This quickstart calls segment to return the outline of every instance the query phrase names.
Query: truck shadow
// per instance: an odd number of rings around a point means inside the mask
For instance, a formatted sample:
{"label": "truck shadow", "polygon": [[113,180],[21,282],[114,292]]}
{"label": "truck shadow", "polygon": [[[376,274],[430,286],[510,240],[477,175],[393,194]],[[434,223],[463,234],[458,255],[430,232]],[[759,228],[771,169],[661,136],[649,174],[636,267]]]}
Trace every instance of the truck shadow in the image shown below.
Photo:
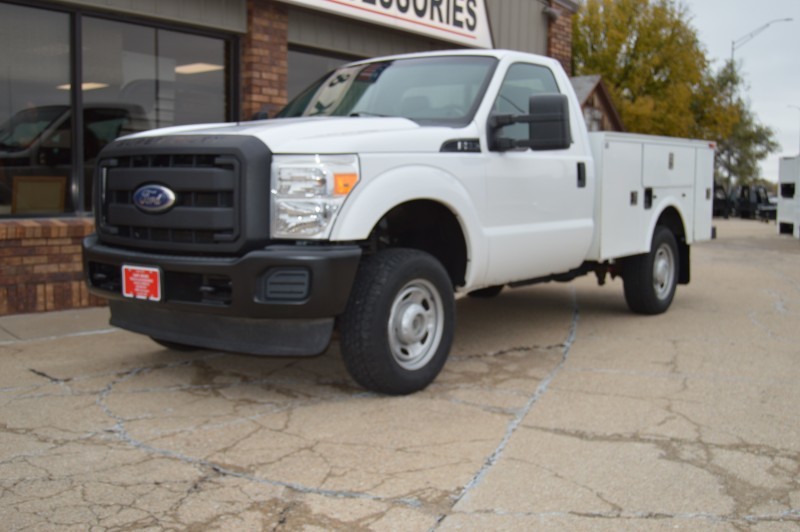
{"label": "truck shadow", "polygon": [[[579,287],[576,291],[571,284],[550,284],[523,288],[504,290],[499,296],[489,299],[460,298],[456,303],[456,327],[450,359],[444,370],[445,374],[460,359],[492,356],[512,351],[527,352],[530,358],[562,345],[569,335],[577,313],[598,313],[622,317],[629,314],[621,294],[616,297],[610,296],[615,287],[603,289]],[[349,377],[342,361],[338,333],[334,333],[334,338],[325,352],[318,356],[301,358],[251,356],[227,352],[198,350],[188,353],[168,350],[155,344],[149,346],[152,350],[151,367],[156,368],[177,386],[198,389],[218,390],[240,386],[270,389],[284,395],[297,398],[337,394],[356,395],[365,393]],[[452,384],[458,384],[457,380],[447,379]]]}

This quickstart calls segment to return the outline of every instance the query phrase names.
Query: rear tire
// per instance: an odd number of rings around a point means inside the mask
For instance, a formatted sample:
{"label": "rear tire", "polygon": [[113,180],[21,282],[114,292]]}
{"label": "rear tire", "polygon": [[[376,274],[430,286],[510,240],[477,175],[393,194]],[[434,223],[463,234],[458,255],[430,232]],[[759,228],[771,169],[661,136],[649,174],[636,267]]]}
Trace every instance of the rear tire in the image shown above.
{"label": "rear tire", "polygon": [[349,373],[357,383],[368,390],[391,395],[404,395],[423,389],[433,381],[441,370],[449,354],[453,339],[455,307],[451,280],[443,267],[433,256],[421,251],[409,249],[388,249],[366,258],[360,266],[346,310],[340,319],[341,344],[343,360]]}
{"label": "rear tire", "polygon": [[679,258],[677,244],[674,234],[666,227],[658,225],[654,233],[650,253],[635,256],[627,259],[624,264],[623,278],[625,298],[630,310],[637,313],[652,315],[663,313],[669,308],[673,299],[679,277]]}

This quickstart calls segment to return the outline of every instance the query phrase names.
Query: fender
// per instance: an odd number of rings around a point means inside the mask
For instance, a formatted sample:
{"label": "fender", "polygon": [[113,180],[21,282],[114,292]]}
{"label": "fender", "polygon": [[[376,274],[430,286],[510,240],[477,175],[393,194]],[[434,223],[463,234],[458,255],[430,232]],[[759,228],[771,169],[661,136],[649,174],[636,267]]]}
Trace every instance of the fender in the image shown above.
{"label": "fender", "polygon": [[[466,287],[473,286],[485,275],[489,256],[486,236],[483,232],[479,214],[474,207],[478,202],[472,198],[461,180],[439,168],[415,164],[395,168],[363,181],[356,186],[340,212],[330,237],[331,241],[356,241],[365,240],[384,215],[400,204],[416,200],[428,200],[435,201],[445,206],[456,216],[466,241],[468,262],[466,276]],[[485,181],[475,173],[475,186],[485,187]]]}
{"label": "fender", "polygon": [[653,216],[650,221],[648,231],[646,234],[647,241],[642,243],[642,248],[645,253],[650,251],[652,240],[657,223],[668,208],[672,208],[676,210],[680,219],[681,224],[684,230],[685,237],[687,245],[691,243],[691,236],[686,231],[686,219],[681,205],[677,202],[673,196],[668,196],[657,203],[653,208],[654,212],[658,212],[658,216]]}

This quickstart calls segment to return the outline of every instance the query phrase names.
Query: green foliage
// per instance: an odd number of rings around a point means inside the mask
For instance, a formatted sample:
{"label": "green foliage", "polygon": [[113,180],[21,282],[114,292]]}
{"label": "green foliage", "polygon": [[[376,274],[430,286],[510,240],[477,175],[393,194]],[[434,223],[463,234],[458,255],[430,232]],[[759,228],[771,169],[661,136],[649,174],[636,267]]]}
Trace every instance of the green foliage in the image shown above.
{"label": "green foliage", "polygon": [[576,75],[601,74],[610,91],[627,131],[650,134],[699,138],[716,141],[720,147],[718,163],[724,176],[729,171],[742,182],[758,177],[758,161],[777,148],[772,131],[758,124],[745,102],[735,96],[742,83],[733,65],[727,65],[717,73],[713,72],[684,6],[674,0],[587,0],[573,19],[573,66]]}
{"label": "green foliage", "polygon": [[734,176],[738,184],[749,184],[758,181],[759,175],[758,163],[779,148],[772,129],[758,123],[747,103],[738,96],[743,83],[734,66],[729,60],[716,76],[715,81],[721,98],[728,102],[727,108],[736,119],[728,134],[717,139],[718,146],[715,170],[717,180],[727,180],[729,187]]}

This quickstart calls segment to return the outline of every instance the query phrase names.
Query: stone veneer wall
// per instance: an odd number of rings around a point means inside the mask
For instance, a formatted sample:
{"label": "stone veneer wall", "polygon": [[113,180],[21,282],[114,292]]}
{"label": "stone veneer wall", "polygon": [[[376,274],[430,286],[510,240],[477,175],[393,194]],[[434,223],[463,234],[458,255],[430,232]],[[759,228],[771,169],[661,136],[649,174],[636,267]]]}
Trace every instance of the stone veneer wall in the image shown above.
{"label": "stone veneer wall", "polygon": [[49,311],[103,305],[103,300],[89,294],[84,278],[81,249],[81,239],[94,231],[94,222],[88,218],[30,220],[26,219],[0,221],[0,315]]}

